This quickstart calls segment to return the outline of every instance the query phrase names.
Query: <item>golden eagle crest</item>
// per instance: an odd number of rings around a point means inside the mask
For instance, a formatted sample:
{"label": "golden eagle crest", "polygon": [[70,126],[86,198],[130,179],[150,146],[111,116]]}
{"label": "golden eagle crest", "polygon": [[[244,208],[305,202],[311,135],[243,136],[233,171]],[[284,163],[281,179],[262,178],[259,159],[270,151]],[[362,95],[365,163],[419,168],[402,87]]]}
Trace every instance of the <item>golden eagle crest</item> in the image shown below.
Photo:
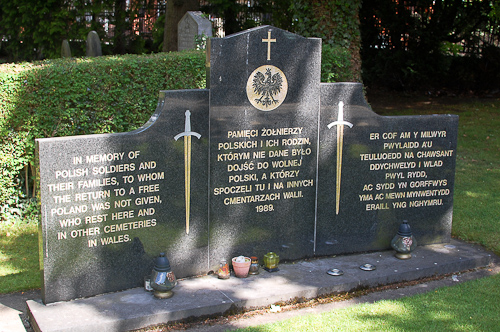
{"label": "golden eagle crest", "polygon": [[252,105],[259,109],[259,110],[268,111],[272,110],[278,107],[283,101],[285,99],[288,87],[286,78],[282,71],[276,67],[268,65],[262,66],[256,69],[249,78],[247,84],[247,92],[248,98]]}

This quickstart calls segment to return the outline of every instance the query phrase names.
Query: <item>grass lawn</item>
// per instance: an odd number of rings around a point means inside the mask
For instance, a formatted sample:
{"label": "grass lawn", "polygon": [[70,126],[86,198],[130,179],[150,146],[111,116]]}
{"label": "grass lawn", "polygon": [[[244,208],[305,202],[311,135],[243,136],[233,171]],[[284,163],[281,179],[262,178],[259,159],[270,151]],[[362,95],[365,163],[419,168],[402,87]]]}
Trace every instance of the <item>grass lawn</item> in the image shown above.
{"label": "grass lawn", "polygon": [[[500,99],[447,99],[403,98],[396,103],[393,97],[387,103],[382,99],[371,100],[374,110],[383,115],[402,115],[448,113],[460,115],[454,200],[453,236],[482,245],[500,255]],[[464,283],[425,294],[396,300],[360,305],[319,315],[300,317],[282,322],[245,329],[241,331],[423,331],[487,331],[500,330],[500,275]],[[40,287],[37,228],[35,224],[0,225],[0,294]]]}
{"label": "grass lawn", "polygon": [[12,225],[8,226],[0,223],[0,294],[40,287],[41,279],[39,270],[38,251],[38,226],[34,223],[27,223]]}

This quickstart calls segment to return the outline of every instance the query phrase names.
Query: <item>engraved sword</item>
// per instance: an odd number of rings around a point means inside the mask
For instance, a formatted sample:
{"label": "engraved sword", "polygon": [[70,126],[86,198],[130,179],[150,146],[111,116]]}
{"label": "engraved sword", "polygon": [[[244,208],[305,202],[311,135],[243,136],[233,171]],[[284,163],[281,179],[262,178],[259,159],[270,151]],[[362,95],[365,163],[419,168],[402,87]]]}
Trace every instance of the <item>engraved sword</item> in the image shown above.
{"label": "engraved sword", "polygon": [[336,179],[336,214],[338,215],[339,211],[340,199],[340,192],[341,176],[342,162],[343,144],[344,124],[352,128],[353,124],[343,120],[343,108],[344,104],[341,100],[338,105],[339,108],[337,121],[335,121],[327,125],[328,129],[330,129],[337,124],[337,156]]}
{"label": "engraved sword", "polygon": [[186,234],[189,234],[190,206],[190,188],[191,166],[191,136],[196,136],[199,140],[202,136],[198,133],[191,131],[191,127],[190,116],[191,114],[189,110],[186,110],[185,115],[185,131],[176,135],[173,139],[177,140],[181,137],[184,137],[184,144],[185,180],[185,193],[186,215]]}

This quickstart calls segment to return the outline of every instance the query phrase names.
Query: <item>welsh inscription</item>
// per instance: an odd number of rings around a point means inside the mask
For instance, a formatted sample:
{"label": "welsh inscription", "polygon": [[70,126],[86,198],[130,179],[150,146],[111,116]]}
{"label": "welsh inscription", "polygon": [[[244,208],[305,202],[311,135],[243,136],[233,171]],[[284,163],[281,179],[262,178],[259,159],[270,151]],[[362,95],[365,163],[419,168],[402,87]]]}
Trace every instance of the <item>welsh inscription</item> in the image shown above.
{"label": "welsh inscription", "polygon": [[362,168],[371,173],[380,172],[383,176],[377,175],[377,179],[384,178],[383,182],[374,183],[364,182],[358,201],[363,202],[366,211],[389,209],[396,209],[418,207],[443,206],[443,198],[451,194],[450,184],[445,173],[428,171],[448,166],[455,156],[455,151],[451,149],[440,149],[448,143],[446,130],[397,132],[369,132],[369,140],[375,142],[380,152],[360,153],[360,159],[366,165]]}

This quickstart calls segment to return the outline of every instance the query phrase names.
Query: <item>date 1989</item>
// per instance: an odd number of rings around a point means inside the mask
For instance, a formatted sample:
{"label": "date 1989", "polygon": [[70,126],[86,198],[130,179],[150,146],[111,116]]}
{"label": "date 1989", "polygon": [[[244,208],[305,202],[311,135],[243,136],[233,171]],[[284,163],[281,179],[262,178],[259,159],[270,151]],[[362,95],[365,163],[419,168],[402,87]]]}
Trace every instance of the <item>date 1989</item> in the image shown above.
{"label": "date 1989", "polygon": [[267,212],[274,211],[274,208],[272,204],[267,204],[269,205],[260,205],[256,206],[256,212],[260,213],[261,212]]}

